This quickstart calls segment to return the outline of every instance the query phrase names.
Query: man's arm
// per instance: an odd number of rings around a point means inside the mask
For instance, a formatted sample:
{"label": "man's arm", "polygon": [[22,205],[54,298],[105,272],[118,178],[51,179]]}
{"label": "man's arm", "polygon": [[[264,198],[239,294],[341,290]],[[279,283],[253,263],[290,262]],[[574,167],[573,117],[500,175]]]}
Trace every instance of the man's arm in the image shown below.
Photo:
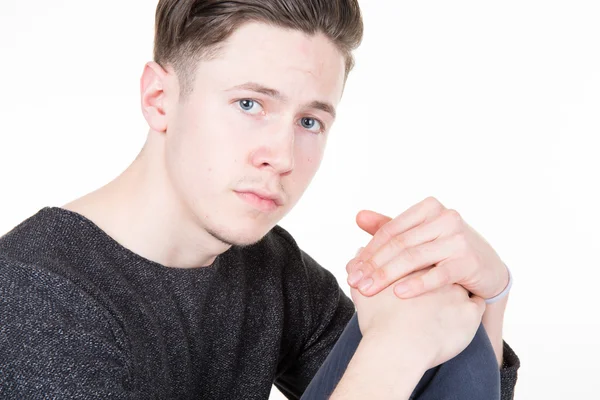
{"label": "man's arm", "polygon": [[503,332],[503,326],[504,316],[508,300],[508,296],[495,303],[487,305],[486,310],[482,318],[482,322],[489,337],[500,368],[503,364],[503,353],[504,349]]}
{"label": "man's arm", "polygon": [[[369,297],[364,296],[355,289],[351,290],[352,297],[356,305],[360,327],[363,337],[343,376],[330,399],[338,400],[362,399],[368,396],[374,398],[393,398],[408,399],[425,372],[451,359],[464,350],[472,340],[480,324],[485,307],[484,300],[476,296],[470,297],[465,289],[458,285],[450,285],[434,290],[412,299],[400,300],[394,295],[392,287],[387,288],[375,296]],[[429,269],[412,273],[408,278],[423,275]]]}
{"label": "man's arm", "polygon": [[[349,285],[360,289],[364,295],[372,296],[408,273],[428,265],[436,265],[431,274],[396,286],[396,295],[400,298],[409,298],[445,284],[459,283],[475,295],[485,298],[493,297],[505,288],[508,280],[508,269],[487,241],[466,223],[457,211],[446,209],[437,199],[430,197],[410,208],[394,219],[371,211],[363,211],[357,215],[357,223],[364,231],[374,236],[368,244],[347,266]],[[507,302],[505,297],[503,300],[491,305],[484,315],[482,322],[491,341],[500,368],[503,398],[512,398],[520,364],[517,356],[502,339],[503,318]],[[362,285],[371,280],[369,287]]]}
{"label": "man's arm", "polygon": [[518,370],[520,367],[520,361],[518,357],[510,347],[503,339],[503,327],[504,315],[509,295],[496,303],[487,305],[486,310],[483,316],[482,322],[490,340],[500,368],[501,388],[501,396],[502,400],[510,400],[514,398],[514,391],[518,376]]}
{"label": "man's arm", "polygon": [[[302,260],[302,274],[295,271],[294,282],[298,282],[298,276],[306,276],[311,300],[310,310],[313,316],[309,319],[312,323],[299,354],[288,354],[281,361],[274,384],[288,399],[299,399],[324,362],[355,312],[355,306],[342,290],[333,274],[321,266],[311,257],[303,251],[299,250]],[[425,367],[416,364],[427,359],[422,354],[418,356],[412,352],[419,347],[411,342],[410,336],[404,336],[404,341],[398,337],[398,332],[394,331],[391,337],[380,334],[376,336],[363,335],[358,347],[346,369],[341,382],[335,383],[332,378],[329,394],[337,387],[335,394],[338,398],[365,399],[360,393],[369,393],[372,398],[385,398],[385,396],[374,396],[380,390],[390,389],[390,384],[386,387],[385,382],[390,382],[397,392],[406,392],[408,397],[425,371]],[[397,307],[400,302],[388,293],[387,302]],[[394,351],[398,352],[396,357],[390,359],[382,358],[389,355]],[[401,383],[397,382],[405,368],[407,372]],[[384,300],[382,295],[375,301],[380,303]],[[390,345],[383,345],[383,341],[387,341]],[[355,397],[341,397],[347,394]],[[367,382],[371,377],[373,382]],[[298,325],[298,329],[305,328]],[[366,386],[361,387],[363,381]]]}
{"label": "man's arm", "polygon": [[329,400],[368,399],[366,398],[379,399],[393,398],[398,399],[408,399],[421,378],[427,369],[419,365],[419,357],[410,356],[409,352],[397,351],[401,347],[397,339],[393,346],[387,346],[379,339],[375,337],[363,337],[343,376]]}

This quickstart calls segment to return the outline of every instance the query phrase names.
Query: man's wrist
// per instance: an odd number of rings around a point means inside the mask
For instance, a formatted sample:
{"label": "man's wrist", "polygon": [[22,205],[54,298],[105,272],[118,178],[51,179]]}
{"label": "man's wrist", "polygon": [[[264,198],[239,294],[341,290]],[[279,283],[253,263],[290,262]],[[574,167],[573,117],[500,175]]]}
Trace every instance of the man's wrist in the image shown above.
{"label": "man's wrist", "polygon": [[512,285],[512,277],[510,271],[507,266],[503,264],[504,267],[502,273],[501,285],[491,293],[493,294],[484,298],[487,304],[491,304],[499,300],[507,295]]}
{"label": "man's wrist", "polygon": [[393,364],[399,368],[408,368],[416,374],[422,376],[430,367],[433,362],[433,354],[427,349],[421,349],[418,343],[404,341],[401,332],[390,332],[387,330],[378,331],[375,327],[365,334],[361,340],[361,344],[364,340],[365,345],[365,349],[373,353],[377,353],[381,355],[382,359],[389,359],[388,364]]}

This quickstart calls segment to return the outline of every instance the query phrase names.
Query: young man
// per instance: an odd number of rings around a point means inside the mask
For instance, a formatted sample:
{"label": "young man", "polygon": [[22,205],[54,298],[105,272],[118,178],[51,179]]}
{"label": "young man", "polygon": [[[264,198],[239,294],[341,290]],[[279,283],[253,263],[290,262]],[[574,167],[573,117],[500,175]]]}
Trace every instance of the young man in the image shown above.
{"label": "young man", "polygon": [[[103,187],[64,206],[44,208],[0,238],[0,323],[2,327],[0,391],[3,398],[50,398],[266,399],[273,383],[289,398],[413,398],[494,398],[499,395],[498,362],[502,363],[502,396],[511,398],[519,361],[501,339],[502,317],[507,297],[486,309],[483,300],[504,293],[510,279],[505,267],[491,248],[454,213],[430,198],[392,220],[375,213],[360,213],[359,225],[374,235],[370,244],[348,265],[349,279],[356,308],[343,293],[332,275],[298,247],[291,235],[275,224],[295,205],[317,171],[352,62],[351,52],[361,42],[362,22],[356,0],[243,0],[160,0],[156,13],[155,61],[147,63],[140,82],[142,111],[150,129],[141,155],[120,176]],[[403,292],[390,284],[397,281],[413,289]]]}

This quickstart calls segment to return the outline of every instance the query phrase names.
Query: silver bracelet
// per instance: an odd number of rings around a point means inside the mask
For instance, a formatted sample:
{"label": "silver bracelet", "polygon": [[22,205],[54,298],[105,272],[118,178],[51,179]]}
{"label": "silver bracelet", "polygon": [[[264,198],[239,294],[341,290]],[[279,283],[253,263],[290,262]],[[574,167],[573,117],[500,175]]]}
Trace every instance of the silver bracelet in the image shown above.
{"label": "silver bracelet", "polygon": [[509,268],[506,266],[507,269],[509,274],[509,281],[506,287],[502,292],[495,296],[491,298],[487,299],[485,299],[485,303],[488,304],[492,304],[498,301],[507,296],[512,286],[513,280],[512,275]]}

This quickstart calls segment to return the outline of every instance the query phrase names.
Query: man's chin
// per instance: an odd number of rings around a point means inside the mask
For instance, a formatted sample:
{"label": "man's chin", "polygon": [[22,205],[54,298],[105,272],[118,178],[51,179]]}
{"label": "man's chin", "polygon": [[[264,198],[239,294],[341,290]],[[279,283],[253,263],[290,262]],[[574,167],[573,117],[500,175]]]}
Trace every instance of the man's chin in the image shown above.
{"label": "man's chin", "polygon": [[239,227],[235,227],[226,231],[218,230],[207,230],[214,238],[229,246],[247,247],[255,244],[262,240],[266,234],[270,231],[270,229],[266,230],[257,227],[246,229]]}

